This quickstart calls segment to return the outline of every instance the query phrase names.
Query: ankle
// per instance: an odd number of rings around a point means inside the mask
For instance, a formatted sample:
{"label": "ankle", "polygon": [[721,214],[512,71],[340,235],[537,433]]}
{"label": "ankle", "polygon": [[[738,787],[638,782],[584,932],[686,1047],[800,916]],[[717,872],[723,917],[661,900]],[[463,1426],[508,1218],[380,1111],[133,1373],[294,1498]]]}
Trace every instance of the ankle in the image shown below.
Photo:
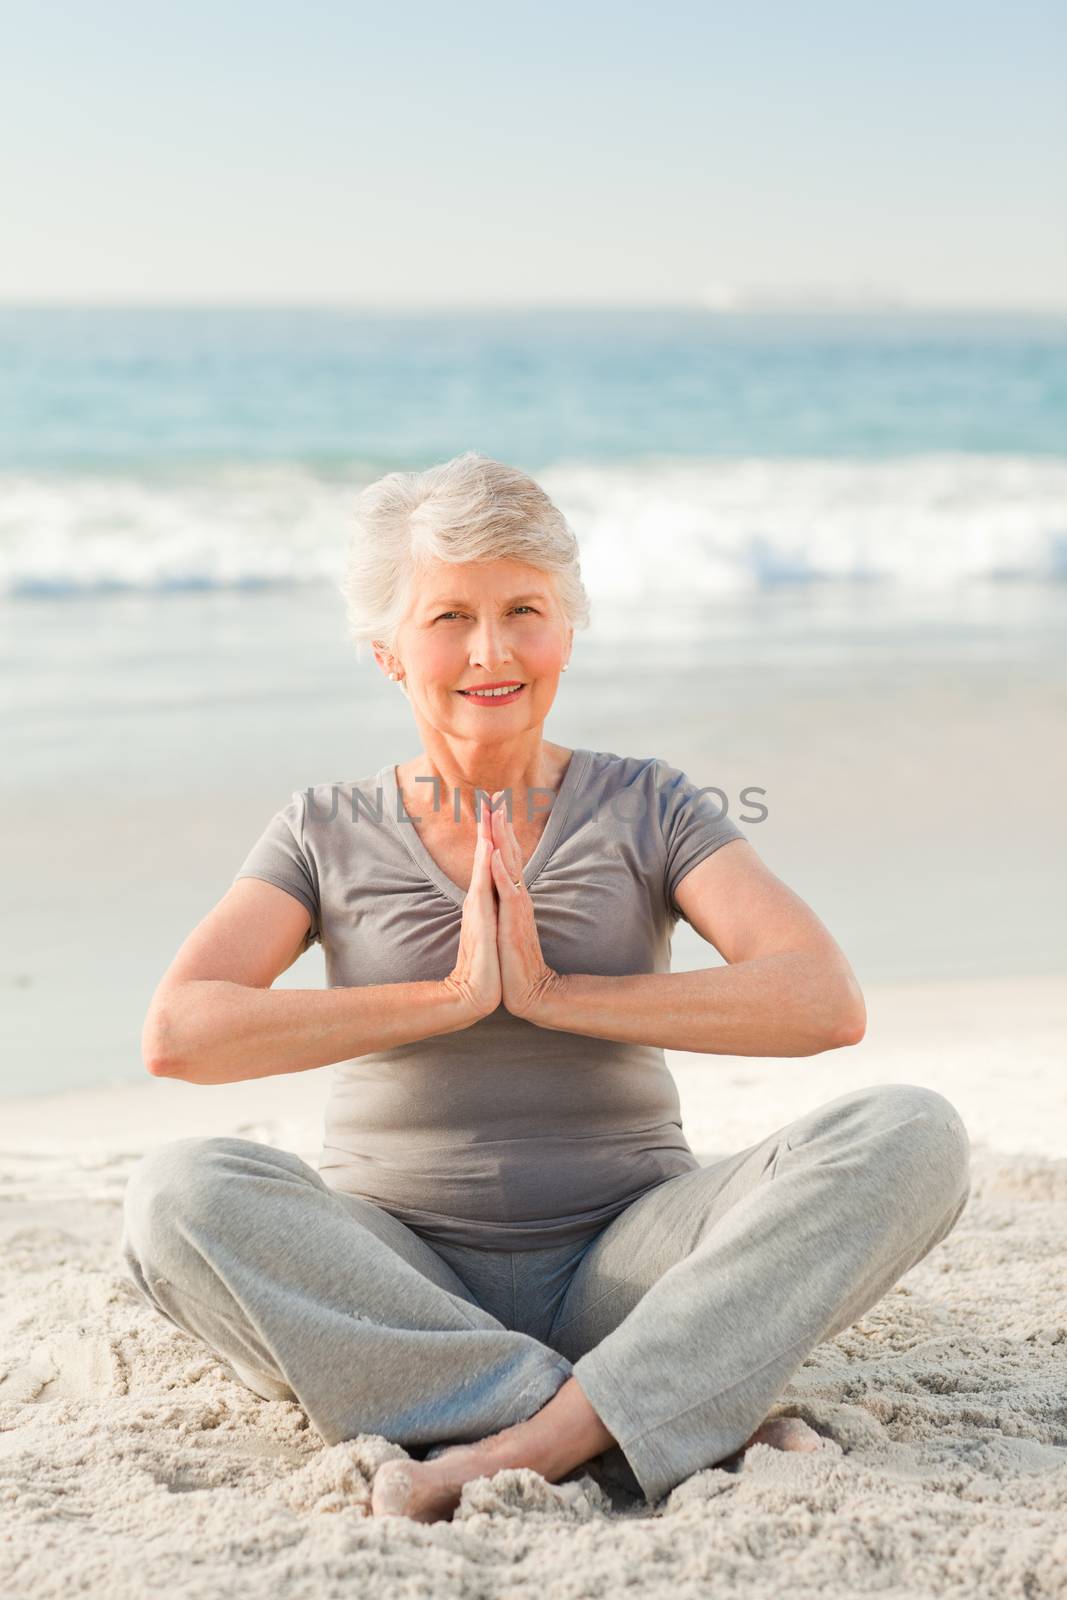
{"label": "ankle", "polygon": [[480,1469],[487,1476],[502,1470],[522,1468],[530,1468],[549,1481],[555,1481],[586,1459],[581,1444],[557,1427],[546,1423],[541,1415],[507,1428],[483,1440],[478,1447]]}

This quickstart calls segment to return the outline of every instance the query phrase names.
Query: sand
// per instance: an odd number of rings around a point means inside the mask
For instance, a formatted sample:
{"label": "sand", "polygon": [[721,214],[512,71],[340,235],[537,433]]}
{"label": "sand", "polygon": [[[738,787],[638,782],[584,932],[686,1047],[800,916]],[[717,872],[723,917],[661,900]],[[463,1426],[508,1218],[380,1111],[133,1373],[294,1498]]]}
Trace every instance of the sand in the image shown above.
{"label": "sand", "polygon": [[316,1597],[500,1597],[669,1596],[900,1596],[1047,1597],[1067,1592],[1067,983],[1048,977],[866,989],[870,1028],[861,1046],[812,1058],[768,1060],[671,1054],[691,1143],[704,1156],[752,1142],[800,1111],[860,1083],[917,1081],[950,1096],[973,1135],[973,1193],[956,1230],[855,1325],[811,1354],[774,1409],[806,1419],[825,1439],[818,1453],[796,1455],[753,1446],[733,1467],[699,1471],[657,1506],[622,1505],[582,1469],[555,1486],[524,1469],[468,1484],[453,1522],[429,1526],[367,1516],[369,1482],[378,1462],[405,1452],[375,1435],[326,1448],[295,1403],[263,1400],[242,1386],[210,1351],[147,1308],[126,1278],[117,1249],[123,1188],[132,1164],[153,1144],[187,1133],[240,1132],[314,1157],[326,1075],[311,1073],[207,1089],[161,1081],[0,1104],[0,1596],[45,1600],[54,1595]]}

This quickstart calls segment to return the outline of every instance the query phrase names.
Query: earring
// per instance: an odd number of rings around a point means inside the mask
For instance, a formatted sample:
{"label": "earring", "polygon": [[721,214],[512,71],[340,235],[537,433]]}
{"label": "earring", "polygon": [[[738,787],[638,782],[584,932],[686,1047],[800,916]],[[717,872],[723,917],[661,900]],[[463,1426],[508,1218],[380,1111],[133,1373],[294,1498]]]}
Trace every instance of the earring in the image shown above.
{"label": "earring", "polygon": [[568,667],[569,663],[564,663],[561,669],[562,671],[566,671]]}
{"label": "earring", "polygon": [[389,674],[389,681],[397,681],[397,674],[391,671]]}

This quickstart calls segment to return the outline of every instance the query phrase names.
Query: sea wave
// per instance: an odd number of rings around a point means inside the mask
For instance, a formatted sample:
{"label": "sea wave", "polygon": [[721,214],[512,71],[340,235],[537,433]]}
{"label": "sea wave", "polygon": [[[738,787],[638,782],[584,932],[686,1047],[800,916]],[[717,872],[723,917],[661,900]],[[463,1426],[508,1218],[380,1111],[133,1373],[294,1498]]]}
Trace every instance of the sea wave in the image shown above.
{"label": "sea wave", "polygon": [[[947,589],[980,579],[1067,579],[1067,458],[941,454],[887,460],[750,458],[730,461],[659,458],[615,464],[560,463],[536,475],[572,523],[580,542],[583,577],[598,597],[624,600],[652,597],[697,599],[829,578]],[[12,599],[88,596],[115,591],[254,589],[341,580],[355,494],[366,480],[355,474],[322,474],[296,464],[228,466],[190,474],[0,473],[0,592]]]}

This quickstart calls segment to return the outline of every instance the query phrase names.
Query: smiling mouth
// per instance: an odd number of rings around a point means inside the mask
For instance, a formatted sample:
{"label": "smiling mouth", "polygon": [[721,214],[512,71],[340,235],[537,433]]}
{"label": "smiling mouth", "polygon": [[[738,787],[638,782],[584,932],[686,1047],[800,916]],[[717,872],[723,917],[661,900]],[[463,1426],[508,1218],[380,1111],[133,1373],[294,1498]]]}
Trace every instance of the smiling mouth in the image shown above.
{"label": "smiling mouth", "polygon": [[512,687],[505,690],[481,691],[475,688],[455,691],[464,697],[476,703],[487,705],[509,703],[515,699],[526,687],[525,683],[518,683]]}

